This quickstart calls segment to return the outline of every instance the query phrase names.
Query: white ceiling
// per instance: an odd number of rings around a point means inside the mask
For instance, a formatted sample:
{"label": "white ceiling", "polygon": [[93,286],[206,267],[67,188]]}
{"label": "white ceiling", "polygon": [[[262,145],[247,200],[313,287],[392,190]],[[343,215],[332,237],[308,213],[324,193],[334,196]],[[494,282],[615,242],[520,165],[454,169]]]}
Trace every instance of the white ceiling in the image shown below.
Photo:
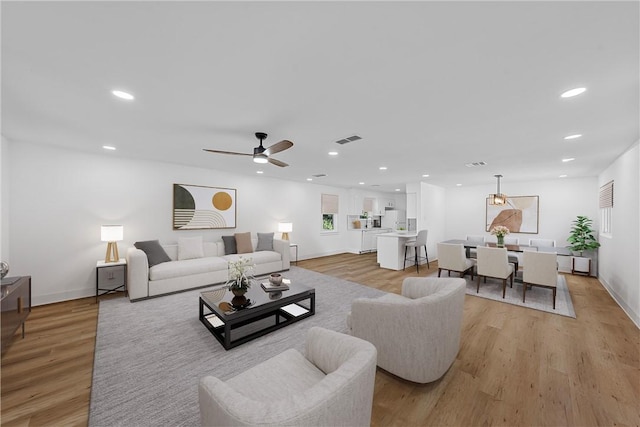
{"label": "white ceiling", "polygon": [[[2,134],[12,141],[50,144],[106,155],[157,160],[254,175],[260,169],[266,176],[303,182],[313,174],[328,174],[313,182],[348,187],[379,185],[378,190],[389,191],[420,180],[443,186],[495,183],[494,173],[504,174],[503,188],[507,194],[509,181],[595,176],[639,138],[639,2],[623,2],[223,2],[2,2]],[[265,146],[287,138],[296,145],[274,157],[290,164],[289,168],[254,164],[249,157],[217,155],[202,152],[206,148],[252,153],[256,130],[269,133]],[[561,92],[579,86],[588,87],[583,96],[561,100]],[[134,93],[135,101],[121,101],[109,93],[116,88]],[[364,139],[342,146],[334,142],[355,133]],[[464,163],[486,161],[487,167],[466,168]],[[578,132],[584,136],[568,142],[562,137]],[[104,152],[102,144],[117,146],[116,152]],[[575,162],[562,163],[564,157],[575,157]],[[327,155],[332,149],[340,153],[335,158]]]}

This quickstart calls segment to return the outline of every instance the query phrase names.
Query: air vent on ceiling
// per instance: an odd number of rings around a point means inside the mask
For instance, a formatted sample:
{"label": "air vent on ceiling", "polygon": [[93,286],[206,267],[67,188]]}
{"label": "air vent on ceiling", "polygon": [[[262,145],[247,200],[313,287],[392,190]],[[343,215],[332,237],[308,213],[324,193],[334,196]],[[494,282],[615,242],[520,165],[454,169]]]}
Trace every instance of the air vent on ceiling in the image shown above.
{"label": "air vent on ceiling", "polygon": [[483,161],[479,161],[481,162],[474,162],[465,164],[466,167],[472,167],[483,166],[487,165],[487,163]]}
{"label": "air vent on ceiling", "polygon": [[328,176],[325,174],[313,174],[315,175],[311,175],[316,178],[324,177]]}
{"label": "air vent on ceiling", "polygon": [[362,139],[361,137],[357,135],[352,135],[354,136],[347,137],[340,140],[336,141],[336,143],[343,145],[348,143]]}

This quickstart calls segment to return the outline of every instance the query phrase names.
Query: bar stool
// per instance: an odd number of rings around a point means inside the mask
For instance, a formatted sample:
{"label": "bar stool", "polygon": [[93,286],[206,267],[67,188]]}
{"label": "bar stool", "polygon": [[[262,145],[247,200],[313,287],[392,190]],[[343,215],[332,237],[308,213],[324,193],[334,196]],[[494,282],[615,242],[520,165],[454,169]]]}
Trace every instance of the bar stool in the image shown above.
{"label": "bar stool", "polygon": [[[428,230],[420,230],[417,236],[415,241],[410,241],[405,243],[405,258],[404,260],[403,271],[406,267],[407,255],[407,251],[409,247],[413,247],[415,255],[414,254],[414,259],[418,274],[419,272],[419,260],[426,259],[427,263],[428,269],[430,268],[428,257],[427,248],[427,242]],[[419,251],[422,246],[424,246],[425,252],[425,258],[419,256]]]}

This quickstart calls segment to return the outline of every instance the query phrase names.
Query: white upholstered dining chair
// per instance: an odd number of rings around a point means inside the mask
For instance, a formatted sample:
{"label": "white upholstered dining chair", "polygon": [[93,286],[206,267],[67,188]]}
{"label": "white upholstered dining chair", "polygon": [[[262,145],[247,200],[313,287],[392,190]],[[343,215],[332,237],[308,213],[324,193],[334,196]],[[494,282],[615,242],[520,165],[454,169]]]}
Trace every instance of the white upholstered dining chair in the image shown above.
{"label": "white upholstered dining chair", "polygon": [[480,280],[483,276],[485,284],[487,277],[502,279],[503,285],[503,292],[502,297],[505,298],[506,288],[506,281],[510,278],[510,283],[513,287],[514,266],[508,262],[508,257],[506,248],[495,248],[478,246],[477,251],[477,292],[479,294]]}
{"label": "white upholstered dining chair", "polygon": [[459,244],[437,243],[438,253],[438,277],[440,277],[442,270],[448,270],[449,277],[451,271],[460,273],[460,277],[463,277],[469,271],[473,281],[474,274],[473,270],[475,265],[475,260],[473,260],[466,258],[463,244]]}
{"label": "white upholstered dining chair", "polygon": [[527,251],[523,253],[524,264],[523,271],[523,302],[525,302],[527,286],[537,286],[552,289],[553,297],[553,309],[555,309],[555,305],[557,289],[558,272],[557,259],[557,254],[549,252],[541,252]]}
{"label": "white upholstered dining chair", "polygon": [[[485,243],[485,237],[483,236],[471,235],[466,235],[466,240],[471,243],[475,243],[480,245]],[[475,258],[477,257],[477,253],[476,249],[472,248],[470,250],[470,258]]]}
{"label": "white upholstered dining chair", "polygon": [[532,246],[551,247],[555,247],[556,245],[555,240],[551,239],[530,239],[529,241],[529,245]]}

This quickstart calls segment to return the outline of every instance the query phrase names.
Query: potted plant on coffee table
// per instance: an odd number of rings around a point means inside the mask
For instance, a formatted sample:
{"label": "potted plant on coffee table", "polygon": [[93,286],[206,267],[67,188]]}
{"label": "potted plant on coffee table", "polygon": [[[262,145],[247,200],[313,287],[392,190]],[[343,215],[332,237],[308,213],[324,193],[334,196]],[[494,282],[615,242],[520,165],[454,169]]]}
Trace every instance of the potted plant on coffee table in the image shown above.
{"label": "potted plant on coffee table", "polygon": [[250,258],[245,258],[241,257],[236,261],[231,261],[228,265],[228,280],[225,284],[228,289],[236,296],[243,296],[251,286],[251,281],[254,277],[251,273],[254,267]]}
{"label": "potted plant on coffee table", "polygon": [[[575,253],[572,259],[572,274],[577,272],[582,273],[591,274],[591,266],[592,260],[595,256],[595,251],[600,245],[594,237],[595,232],[592,228],[592,220],[585,216],[580,215],[572,222],[572,226],[569,237],[566,239],[570,244],[569,248]],[[591,255],[589,256],[582,256],[584,255]]]}

